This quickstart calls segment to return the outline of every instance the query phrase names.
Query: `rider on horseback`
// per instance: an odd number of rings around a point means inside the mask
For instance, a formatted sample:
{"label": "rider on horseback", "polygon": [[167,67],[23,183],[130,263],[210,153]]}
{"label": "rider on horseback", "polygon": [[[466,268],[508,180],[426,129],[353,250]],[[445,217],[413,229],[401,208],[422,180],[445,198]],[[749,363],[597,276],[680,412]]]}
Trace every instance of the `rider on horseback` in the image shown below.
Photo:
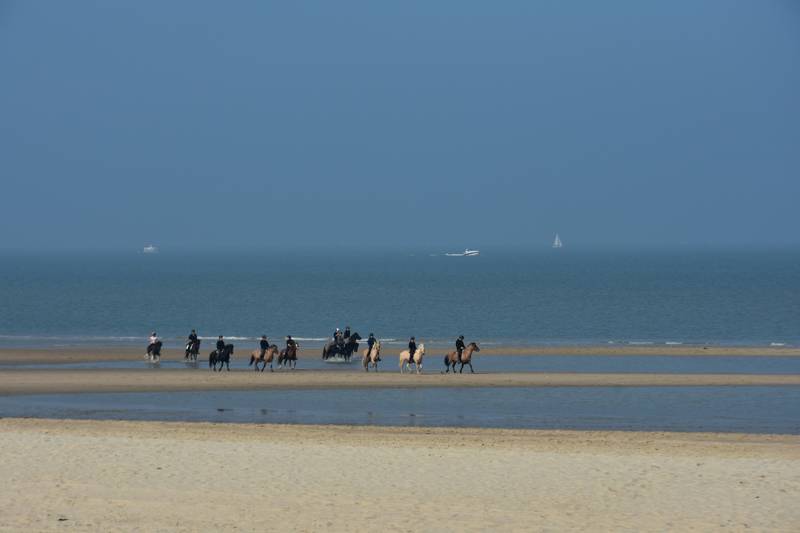
{"label": "rider on horseback", "polygon": [[159,341],[159,339],[155,331],[154,330],[149,338],[149,343],[147,349],[147,355],[151,355],[155,349],[156,345]]}
{"label": "rider on horseback", "polygon": [[408,344],[409,356],[409,365],[414,362],[414,355],[416,351],[417,347],[414,336],[411,336]]}
{"label": "rider on horseback", "polygon": [[[371,352],[373,347],[376,342],[376,340],[373,333],[370,333],[368,338],[367,341],[368,346],[367,355],[368,359],[371,355]],[[380,360],[379,358],[376,360]]]}
{"label": "rider on horseback", "polygon": [[287,355],[293,349],[297,350],[296,349],[297,343],[293,340],[291,335],[286,336],[286,347]]}
{"label": "rider on horseback", "polygon": [[267,335],[262,335],[261,339],[259,343],[260,351],[260,358],[263,359],[265,358],[266,352],[269,347],[269,342],[266,336]]}
{"label": "rider on horseback", "polygon": [[199,344],[198,337],[195,330],[193,329],[187,339],[185,354],[185,359],[188,359],[191,353],[193,353],[196,344]]}
{"label": "rider on horseback", "polygon": [[225,343],[222,335],[219,335],[216,344],[216,350],[218,354],[222,354],[222,353],[225,349]]}
{"label": "rider on horseback", "polygon": [[455,343],[457,354],[459,364],[460,363],[462,362],[462,353],[465,348],[464,340],[464,336],[460,335],[456,341]]}

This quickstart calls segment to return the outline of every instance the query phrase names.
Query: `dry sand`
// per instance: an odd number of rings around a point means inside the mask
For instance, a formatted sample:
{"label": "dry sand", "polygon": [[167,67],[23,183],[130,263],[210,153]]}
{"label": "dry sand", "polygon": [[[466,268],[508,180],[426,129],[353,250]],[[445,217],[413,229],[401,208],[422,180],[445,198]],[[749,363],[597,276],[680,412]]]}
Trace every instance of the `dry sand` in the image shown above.
{"label": "dry sand", "polygon": [[529,387],[658,386],[730,386],[753,385],[769,386],[800,385],[800,375],[708,374],[640,374],[534,373],[530,372],[446,375],[439,373],[401,375],[393,365],[390,371],[381,373],[314,371],[282,371],[258,373],[248,370],[215,373],[205,369],[191,370],[144,369],[138,370],[31,370],[13,369],[0,372],[0,395],[95,392],[145,392],[218,390],[384,388],[453,387]]}
{"label": "dry sand", "polygon": [[800,436],[392,428],[366,427],[185,424],[181,423],[1,419],[0,424],[0,531],[280,531],[303,530],[361,531],[459,531],[586,530],[590,531],[745,530],[798,531],[800,520]]}
{"label": "dry sand", "polygon": [[[502,346],[484,345],[477,357],[496,355],[635,355],[639,356],[660,355],[685,356],[784,356],[795,357],[800,356],[800,347],[766,347],[674,345],[615,345],[546,346]],[[122,361],[141,360],[145,348],[115,347],[80,347],[38,349],[26,348],[0,348],[0,364],[29,364],[48,363],[52,364],[106,361]],[[166,348],[162,351],[164,360],[173,361],[183,361],[183,349]],[[452,350],[451,346],[437,346],[427,345],[428,354],[437,357]],[[405,347],[386,345],[384,359],[392,359]],[[301,351],[301,359],[305,357],[319,357],[320,349],[310,347]],[[242,357],[256,347],[253,343],[243,343],[237,346]],[[207,359],[208,350],[203,349],[200,358]]]}

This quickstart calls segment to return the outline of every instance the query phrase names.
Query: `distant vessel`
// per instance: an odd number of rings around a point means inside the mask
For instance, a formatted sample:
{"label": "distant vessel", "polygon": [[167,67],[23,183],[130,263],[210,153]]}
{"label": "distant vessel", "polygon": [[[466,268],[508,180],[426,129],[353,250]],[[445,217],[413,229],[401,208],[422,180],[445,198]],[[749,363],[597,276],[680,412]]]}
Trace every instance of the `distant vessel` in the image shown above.
{"label": "distant vessel", "polygon": [[473,257],[481,255],[479,250],[475,250],[465,249],[466,250],[462,253],[446,253],[445,255],[449,257]]}
{"label": "distant vessel", "polygon": [[563,246],[563,244],[558,234],[556,233],[554,241],[552,245],[552,248],[556,248],[556,249],[564,247]]}
{"label": "distant vessel", "polygon": [[142,252],[146,254],[153,254],[158,253],[158,249],[156,246],[152,245],[148,245],[143,248]]}

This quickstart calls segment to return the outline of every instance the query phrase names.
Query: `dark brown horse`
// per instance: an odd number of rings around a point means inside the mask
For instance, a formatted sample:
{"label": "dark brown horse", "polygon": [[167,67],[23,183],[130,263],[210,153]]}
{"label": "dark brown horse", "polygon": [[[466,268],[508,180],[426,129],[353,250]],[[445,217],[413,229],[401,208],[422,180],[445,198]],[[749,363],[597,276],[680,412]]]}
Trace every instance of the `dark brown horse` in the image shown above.
{"label": "dark brown horse", "polygon": [[286,368],[295,369],[296,367],[298,350],[300,346],[296,341],[294,344],[280,351],[277,361],[278,366],[282,368]]}
{"label": "dark brown horse", "polygon": [[471,363],[472,353],[481,351],[479,347],[475,341],[466,346],[462,353],[460,362],[459,360],[457,351],[451,352],[444,357],[444,363],[447,368],[446,373],[450,372],[452,366],[453,373],[455,373],[457,363],[461,365],[459,372],[460,374],[462,372],[465,365],[469,365],[471,372],[475,373]]}

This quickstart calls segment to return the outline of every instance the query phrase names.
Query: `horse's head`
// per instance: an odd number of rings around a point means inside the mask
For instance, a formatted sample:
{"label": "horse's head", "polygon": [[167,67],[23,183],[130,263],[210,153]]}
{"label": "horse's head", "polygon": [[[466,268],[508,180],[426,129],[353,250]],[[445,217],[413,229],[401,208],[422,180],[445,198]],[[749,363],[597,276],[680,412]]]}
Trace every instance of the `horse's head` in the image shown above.
{"label": "horse's head", "polygon": [[225,350],[227,353],[232,354],[234,353],[234,345],[232,344],[229,344],[225,345]]}
{"label": "horse's head", "polygon": [[417,348],[415,353],[419,353],[421,357],[425,352],[425,348],[424,343],[421,343]]}
{"label": "horse's head", "polygon": [[478,352],[480,351],[480,349],[476,342],[471,342],[469,345],[469,347],[471,347],[473,351]]}
{"label": "horse's head", "polygon": [[357,332],[353,332],[355,333],[352,333],[350,338],[352,342],[353,341],[357,341],[362,339],[362,338]]}

